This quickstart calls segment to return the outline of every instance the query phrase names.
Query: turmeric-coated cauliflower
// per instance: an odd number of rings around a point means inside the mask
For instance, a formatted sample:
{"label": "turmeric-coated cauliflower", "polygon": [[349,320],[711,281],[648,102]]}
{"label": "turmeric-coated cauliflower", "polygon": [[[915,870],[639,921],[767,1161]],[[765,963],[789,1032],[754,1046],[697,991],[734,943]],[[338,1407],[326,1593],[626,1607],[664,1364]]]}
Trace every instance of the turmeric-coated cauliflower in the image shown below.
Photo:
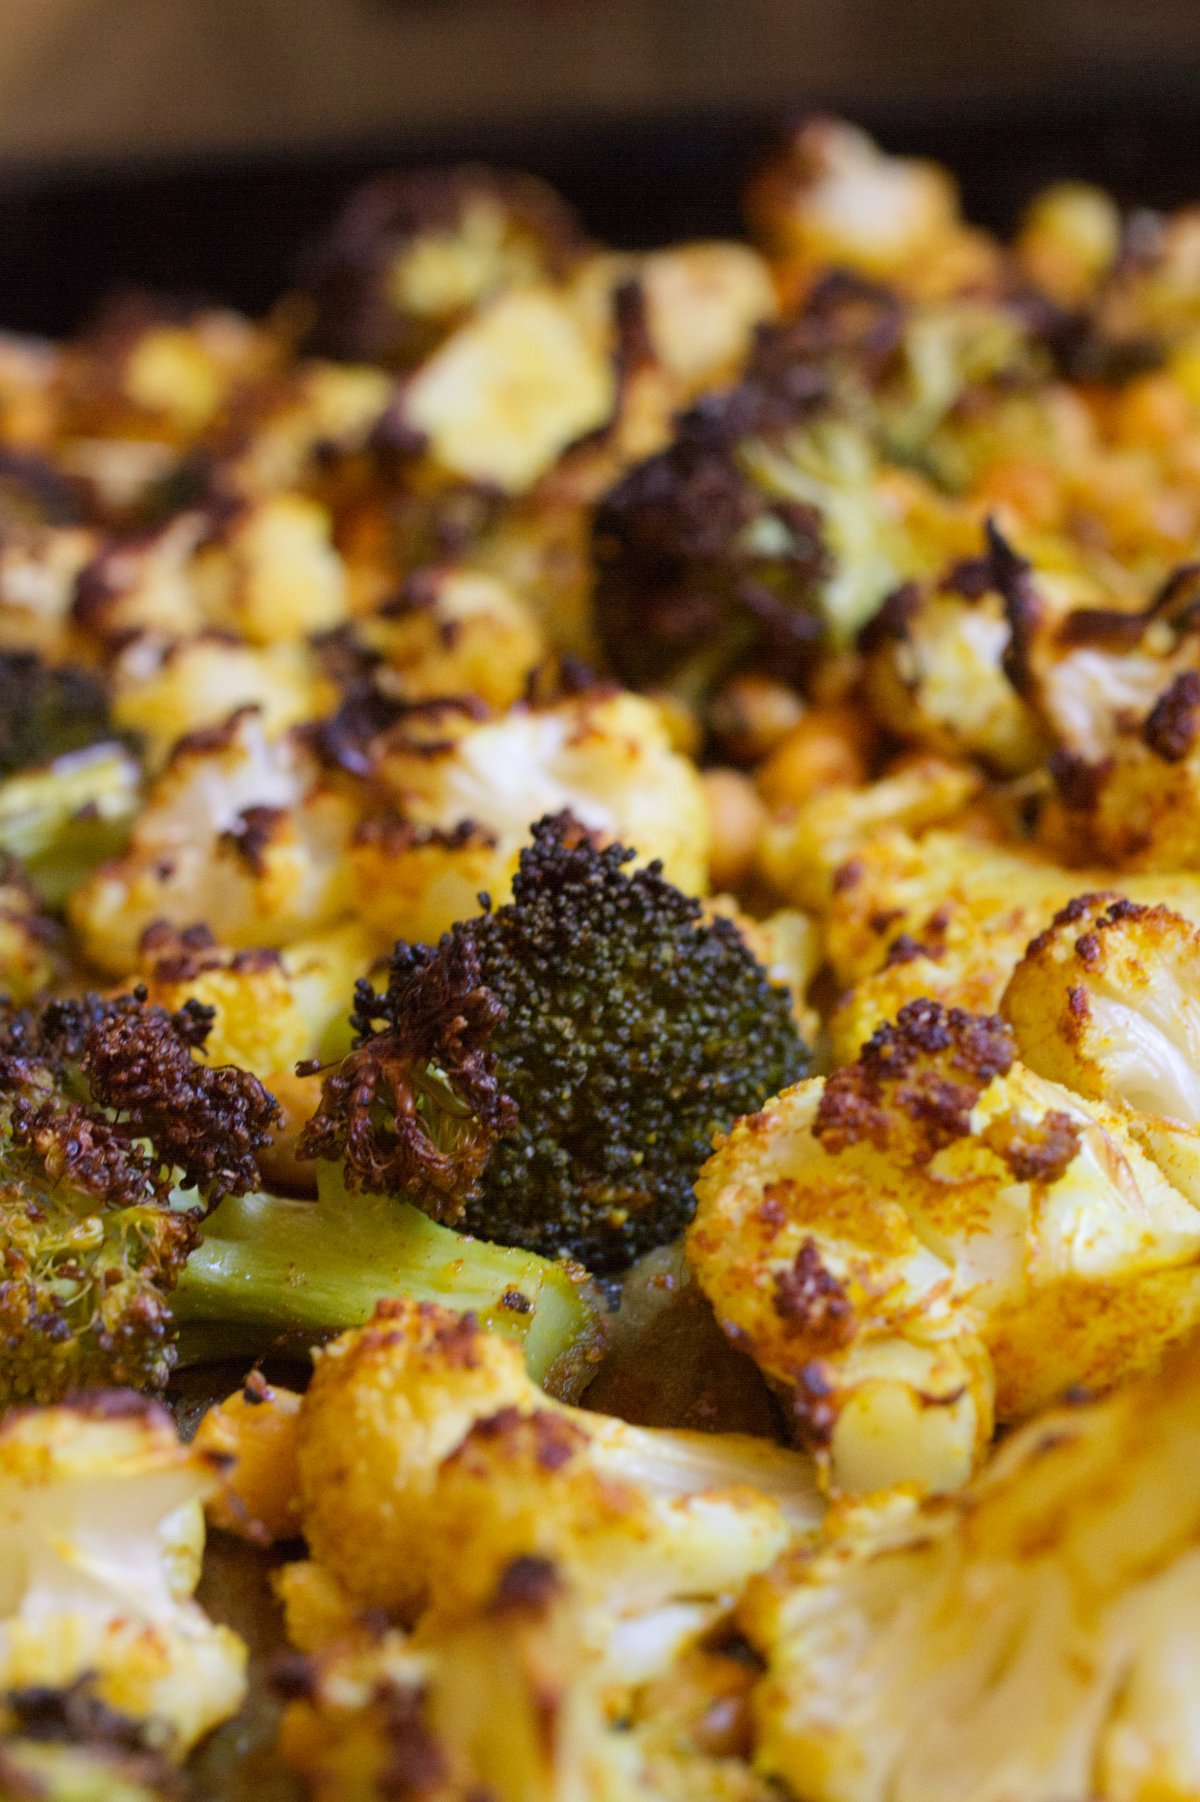
{"label": "turmeric-coated cauliflower", "polygon": [[90,961],[117,974],[134,966],[143,932],[158,920],[183,929],[201,923],[221,942],[236,948],[257,945],[279,946],[326,925],[347,909],[353,886],[346,855],[355,816],[353,803],[324,780],[312,752],[294,735],[268,740],[258,709],[249,708],[179,741],[135,818],[127,850],[91,874],[71,895],[69,916]]}
{"label": "turmeric-coated cauliflower", "polygon": [[193,1597],[205,1541],[201,1503],[216,1485],[210,1460],[180,1443],[170,1420],[158,1406],[128,1393],[90,1392],[72,1404],[10,1414],[0,1427],[0,1692],[65,1690],[85,1677],[102,1703],[139,1724],[150,1744],[181,1758],[203,1734],[238,1710],[245,1692],[245,1648],[232,1630],[211,1623]]}
{"label": "turmeric-coated cauliflower", "polygon": [[568,1575],[587,1603],[586,1640],[622,1673],[652,1672],[681,1640],[710,1622],[751,1571],[764,1569],[791,1537],[821,1516],[809,1463],[802,1455],[750,1437],[647,1429],[552,1401],[527,1378],[520,1354],[464,1318],[433,1306],[397,1301],[382,1304],[373,1323],[321,1351],[298,1421],[297,1458],[301,1519],[313,1561],[359,1609],[383,1607],[409,1619],[424,1605],[437,1617],[482,1605],[514,1558],[549,1559]]}
{"label": "turmeric-coated cauliflower", "polygon": [[1034,1074],[1018,1062],[1006,1023],[916,1000],[871,1038],[856,1063],[787,1091],[761,1114],[739,1122],[700,1174],[697,1215],[687,1239],[689,1261],[728,1335],[751,1354],[788,1399],[801,1436],[815,1449],[833,1489],[863,1493],[905,1480],[941,1491],[963,1483],[989,1443],[993,1422],[1024,1418],[1072,1385],[1108,1385],[1146,1366],[1200,1318],[1200,1214],[1139,1146],[1121,1113]]}
{"label": "turmeric-coated cauliflower", "polygon": [[1174,1354],[1164,1370],[1102,1402],[1060,1409],[1021,1429],[962,1495],[918,1504],[903,1494],[835,1516],[816,1550],[798,1550],[750,1586],[739,1620],[768,1667],[755,1695],[758,1772],[813,1802],[1044,1802],[1083,1795],[1105,1802],[1184,1802],[1200,1790],[1200,1743],[1196,1728],[1197,1641],[1194,1626],[1200,1583],[1200,1502],[1194,1478],[1200,1451],[1200,1353],[1194,1343]]}
{"label": "turmeric-coated cauliflower", "polygon": [[692,762],[673,750],[659,709],[648,699],[604,687],[545,706],[519,705],[500,717],[480,719],[462,705],[404,722],[385,744],[378,763],[379,783],[399,814],[398,822],[367,822],[354,849],[360,907],[368,920],[394,935],[432,942],[450,925],[477,912],[481,889],[497,903],[507,898],[520,851],[529,841],[534,821],[566,810],[604,844],[618,840],[634,847],[639,863],[660,859],[667,879],[688,894],[702,893],[707,885],[709,814],[703,786]]}

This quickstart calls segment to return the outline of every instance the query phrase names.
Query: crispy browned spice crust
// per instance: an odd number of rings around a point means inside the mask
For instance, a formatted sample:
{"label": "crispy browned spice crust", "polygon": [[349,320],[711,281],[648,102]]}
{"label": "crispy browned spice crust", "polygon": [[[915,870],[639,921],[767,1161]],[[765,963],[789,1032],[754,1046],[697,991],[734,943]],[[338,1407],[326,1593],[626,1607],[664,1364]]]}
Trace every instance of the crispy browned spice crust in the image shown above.
{"label": "crispy browned spice crust", "polygon": [[776,1313],[786,1323],[795,1327],[814,1351],[831,1351],[853,1339],[855,1329],[854,1312],[843,1285],[823,1264],[814,1239],[810,1236],[804,1240],[791,1266],[775,1276],[773,1301]]}
{"label": "crispy browned spice crust", "polygon": [[[419,945],[398,945],[388,985],[388,1028],[375,1032],[381,1003],[368,982],[359,983],[354,1023],[363,1041],[325,1079],[320,1107],[301,1135],[302,1155],[319,1159],[345,1158],[346,1182],[354,1190],[420,1194],[427,1210],[439,1217],[458,1212],[464,1188],[476,1183],[497,1140],[517,1123],[517,1105],[498,1087],[489,1043],[504,1009],[483,982],[478,950],[469,935],[449,935],[437,949]],[[440,1071],[462,1115],[451,1151],[437,1145],[420,1103],[429,1088],[431,1066]]]}
{"label": "crispy browned spice crust", "polygon": [[898,1114],[916,1131],[915,1161],[926,1162],[945,1146],[968,1133],[970,1112],[987,1084],[1010,1069],[1016,1053],[1011,1028],[998,1016],[973,1015],[957,1008],[948,1010],[927,998],[907,1003],[893,1024],[881,1026],[863,1048],[858,1061],[835,1072],[827,1079],[813,1127],[814,1137],[833,1155],[863,1140],[884,1148],[895,1130]]}

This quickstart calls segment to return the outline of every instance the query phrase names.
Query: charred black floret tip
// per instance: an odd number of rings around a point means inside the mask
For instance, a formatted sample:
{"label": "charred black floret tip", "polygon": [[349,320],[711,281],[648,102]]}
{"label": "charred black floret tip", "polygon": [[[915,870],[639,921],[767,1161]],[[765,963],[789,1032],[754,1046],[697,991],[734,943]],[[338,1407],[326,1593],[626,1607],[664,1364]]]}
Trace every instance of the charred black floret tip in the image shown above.
{"label": "charred black floret tip", "polygon": [[431,1213],[493,1240],[576,1257],[598,1272],[614,1271],[680,1232],[694,1210],[693,1181],[718,1132],[806,1073],[809,1056],[795,1026],[788,993],[771,982],[730,920],[705,918],[701,905],[665,881],[657,864],[629,872],[631,852],[617,845],[600,850],[569,814],[541,820],[521,861],[510,903],[454,927],[435,948],[399,944],[384,994],[361,985],[355,1019],[359,1046],[325,1082],[323,1103],[306,1137],[310,1156],[346,1159],[348,1181],[403,1194]]}
{"label": "charred black floret tip", "polygon": [[277,1105],[255,1077],[239,1069],[209,1067],[195,1058],[208,1034],[212,1013],[193,1001],[174,1014],[150,1005],[140,991],[113,1000],[91,995],[34,1010],[0,1009],[0,1346],[4,1351],[0,1403],[53,1400],[72,1388],[100,1385],[160,1386],[171,1370],[173,1333],[168,1297],[195,1243],[199,1216],[227,1195],[242,1193],[258,1184],[256,1154],[267,1142]]}
{"label": "charred black floret tip", "polygon": [[32,651],[0,651],[0,776],[7,776],[29,765],[44,762],[112,736],[105,689],[98,676],[75,666],[54,667],[45,663]]}

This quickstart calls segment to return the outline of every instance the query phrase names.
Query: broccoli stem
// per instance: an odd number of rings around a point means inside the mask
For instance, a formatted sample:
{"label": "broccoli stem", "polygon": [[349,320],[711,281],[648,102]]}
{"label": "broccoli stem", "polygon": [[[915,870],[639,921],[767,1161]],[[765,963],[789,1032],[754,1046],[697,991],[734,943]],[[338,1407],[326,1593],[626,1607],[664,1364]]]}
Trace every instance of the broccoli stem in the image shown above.
{"label": "broccoli stem", "polygon": [[484,1324],[523,1344],[529,1375],[558,1395],[577,1393],[590,1373],[601,1334],[601,1314],[595,1296],[570,1266],[524,1251],[465,1236],[436,1223],[411,1205],[389,1197],[347,1194],[339,1165],[323,1164],[318,1167],[318,1199],[314,1202],[258,1193],[225,1199],[208,1219],[173,1296],[181,1363],[200,1363],[304,1347],[325,1336],[368,1322],[379,1299],[399,1295],[475,1313]]}

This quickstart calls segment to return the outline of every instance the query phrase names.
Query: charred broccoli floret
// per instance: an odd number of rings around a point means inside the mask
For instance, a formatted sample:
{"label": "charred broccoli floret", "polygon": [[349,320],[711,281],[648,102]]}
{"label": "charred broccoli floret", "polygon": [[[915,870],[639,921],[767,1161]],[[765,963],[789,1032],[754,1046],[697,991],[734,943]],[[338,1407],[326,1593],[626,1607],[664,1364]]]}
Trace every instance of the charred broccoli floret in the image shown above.
{"label": "charred broccoli floret", "polygon": [[438,1218],[458,1222],[484,1237],[552,1253],[568,1251],[599,1272],[613,1271],[681,1232],[693,1210],[692,1182],[718,1132],[806,1073],[807,1060],[786,989],[773,985],[730,919],[713,917],[663,879],[659,865],[626,872],[633,853],[617,845],[599,849],[569,814],[540,820],[520,863],[510,903],[455,926],[435,947],[399,943],[384,994],[360,984],[354,1018],[358,1046],[325,1080],[322,1104],[304,1136],[308,1156],[345,1159],[351,1185],[402,1194]]}
{"label": "charred broccoli floret", "polygon": [[212,1013],[191,1002],[173,1014],[152,1006],[139,991],[112,1001],[93,996],[52,1003],[39,1012],[6,1007],[0,1015],[0,1344],[4,1350],[0,1403],[54,1400],[73,1387],[117,1383],[156,1388],[165,1381],[174,1360],[169,1294],[195,1242],[198,1218],[207,1208],[257,1182],[256,1152],[265,1142],[276,1104],[256,1078],[231,1066],[211,1069],[192,1055],[206,1037]]}

